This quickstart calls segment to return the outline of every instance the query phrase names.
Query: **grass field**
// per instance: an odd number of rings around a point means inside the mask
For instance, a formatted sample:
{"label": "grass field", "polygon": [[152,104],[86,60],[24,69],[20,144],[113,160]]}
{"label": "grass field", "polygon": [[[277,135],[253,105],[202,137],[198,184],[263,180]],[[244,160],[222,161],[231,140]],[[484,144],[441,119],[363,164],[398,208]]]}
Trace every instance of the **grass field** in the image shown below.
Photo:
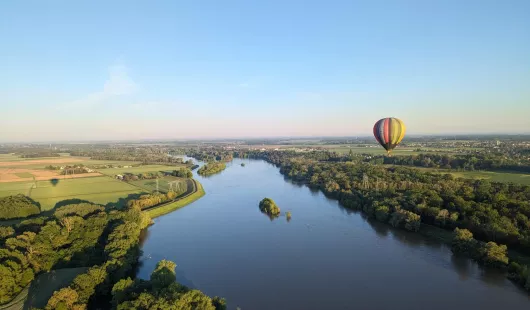
{"label": "grass field", "polygon": [[[186,179],[175,177],[169,176],[165,176],[167,177],[160,178],[158,181],[159,187],[159,191],[164,192],[170,191],[169,190],[170,184],[169,186],[168,182],[176,182],[172,185],[174,188],[177,184],[176,183],[184,183],[184,186],[186,186]],[[136,186],[151,192],[156,190],[156,180],[154,179],[148,179],[150,180],[145,180],[131,181],[130,183]]]}
{"label": "grass field", "polygon": [[57,159],[62,157],[49,157],[29,158],[22,158],[18,155],[10,154],[0,154],[0,162],[10,162],[23,161],[39,159],[45,160],[46,159]]}
{"label": "grass field", "polygon": [[112,176],[119,174],[127,173],[131,173],[135,174],[151,172],[168,171],[173,171],[186,166],[184,165],[174,165],[170,166],[164,165],[142,165],[144,166],[125,168],[115,168],[99,169],[98,171],[103,174],[107,175]]}
{"label": "grass field", "polygon": [[455,171],[440,169],[427,168],[417,167],[412,167],[414,168],[435,173],[441,173],[445,174],[448,173],[452,175],[457,178],[481,179],[485,179],[493,182],[514,183],[528,185],[530,185],[530,174],[506,172],[480,171]]}
{"label": "grass field", "polygon": [[95,203],[106,204],[110,202],[117,202],[120,198],[124,198],[131,194],[137,194],[145,191],[135,186],[106,176],[92,177],[72,179],[58,179],[58,183],[54,186],[50,181],[37,181],[36,187],[33,186],[33,182],[0,183],[0,197],[18,194],[24,194],[41,203],[42,212],[53,208],[57,202],[70,199],[78,199],[90,201]]}
{"label": "grass field", "polygon": [[60,165],[52,162],[58,160],[66,165],[71,164],[96,165],[131,165],[138,164],[141,162],[128,161],[106,160],[93,160],[87,157],[75,157],[65,153],[61,153],[60,157],[25,158],[21,158],[15,155],[9,154],[0,154],[0,162],[3,167],[10,168],[40,169],[45,169],[45,166],[52,164],[53,165]]}
{"label": "grass field", "polygon": [[477,179],[486,179],[490,181],[497,182],[509,182],[521,184],[530,185],[530,174],[526,174],[505,172],[476,171],[470,171],[466,172],[452,172],[451,174],[456,177],[468,178]]}
{"label": "grass field", "polygon": [[33,174],[32,174],[28,172],[22,172],[20,173],[15,173],[15,175],[21,178],[29,178],[33,177]]}

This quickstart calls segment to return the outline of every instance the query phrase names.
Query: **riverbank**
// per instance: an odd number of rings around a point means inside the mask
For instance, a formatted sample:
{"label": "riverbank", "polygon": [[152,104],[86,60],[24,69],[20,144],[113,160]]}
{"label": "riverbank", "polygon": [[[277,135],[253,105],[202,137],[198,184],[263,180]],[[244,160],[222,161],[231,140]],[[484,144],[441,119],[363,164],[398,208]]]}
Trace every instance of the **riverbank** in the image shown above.
{"label": "riverbank", "polygon": [[206,194],[203,188],[201,183],[195,180],[192,180],[194,189],[189,193],[169,203],[165,204],[146,210],[147,214],[152,218],[158,217],[174,211],[183,207],[197,200]]}

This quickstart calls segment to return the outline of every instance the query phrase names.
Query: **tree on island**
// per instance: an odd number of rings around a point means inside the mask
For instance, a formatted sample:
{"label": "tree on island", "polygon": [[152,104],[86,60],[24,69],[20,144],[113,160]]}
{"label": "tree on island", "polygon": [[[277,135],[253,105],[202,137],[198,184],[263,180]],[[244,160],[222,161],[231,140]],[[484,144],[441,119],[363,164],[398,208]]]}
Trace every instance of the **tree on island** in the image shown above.
{"label": "tree on island", "polygon": [[261,212],[266,214],[270,217],[272,218],[274,217],[278,217],[280,213],[280,209],[272,199],[268,198],[265,198],[260,202],[259,207]]}

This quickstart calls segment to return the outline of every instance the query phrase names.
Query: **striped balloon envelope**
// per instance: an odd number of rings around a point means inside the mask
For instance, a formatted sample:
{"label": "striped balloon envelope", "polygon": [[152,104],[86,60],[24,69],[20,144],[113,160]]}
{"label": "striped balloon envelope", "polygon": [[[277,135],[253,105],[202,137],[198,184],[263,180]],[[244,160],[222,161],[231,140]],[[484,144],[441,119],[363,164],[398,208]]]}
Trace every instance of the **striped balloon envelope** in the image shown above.
{"label": "striped balloon envelope", "polygon": [[390,156],[392,151],[401,141],[405,135],[406,128],[403,122],[396,118],[391,117],[389,118],[384,118],[376,122],[373,128],[373,133],[378,143],[382,145]]}

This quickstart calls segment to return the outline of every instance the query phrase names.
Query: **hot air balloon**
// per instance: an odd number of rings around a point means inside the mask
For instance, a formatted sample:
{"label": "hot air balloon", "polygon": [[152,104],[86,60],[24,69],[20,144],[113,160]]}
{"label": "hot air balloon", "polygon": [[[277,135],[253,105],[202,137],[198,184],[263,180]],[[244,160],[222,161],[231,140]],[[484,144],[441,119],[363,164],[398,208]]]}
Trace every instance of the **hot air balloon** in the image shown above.
{"label": "hot air balloon", "polygon": [[394,148],[400,143],[403,138],[405,134],[406,128],[403,122],[396,118],[391,117],[389,118],[384,118],[376,122],[373,128],[373,132],[376,139],[386,150],[389,156]]}

